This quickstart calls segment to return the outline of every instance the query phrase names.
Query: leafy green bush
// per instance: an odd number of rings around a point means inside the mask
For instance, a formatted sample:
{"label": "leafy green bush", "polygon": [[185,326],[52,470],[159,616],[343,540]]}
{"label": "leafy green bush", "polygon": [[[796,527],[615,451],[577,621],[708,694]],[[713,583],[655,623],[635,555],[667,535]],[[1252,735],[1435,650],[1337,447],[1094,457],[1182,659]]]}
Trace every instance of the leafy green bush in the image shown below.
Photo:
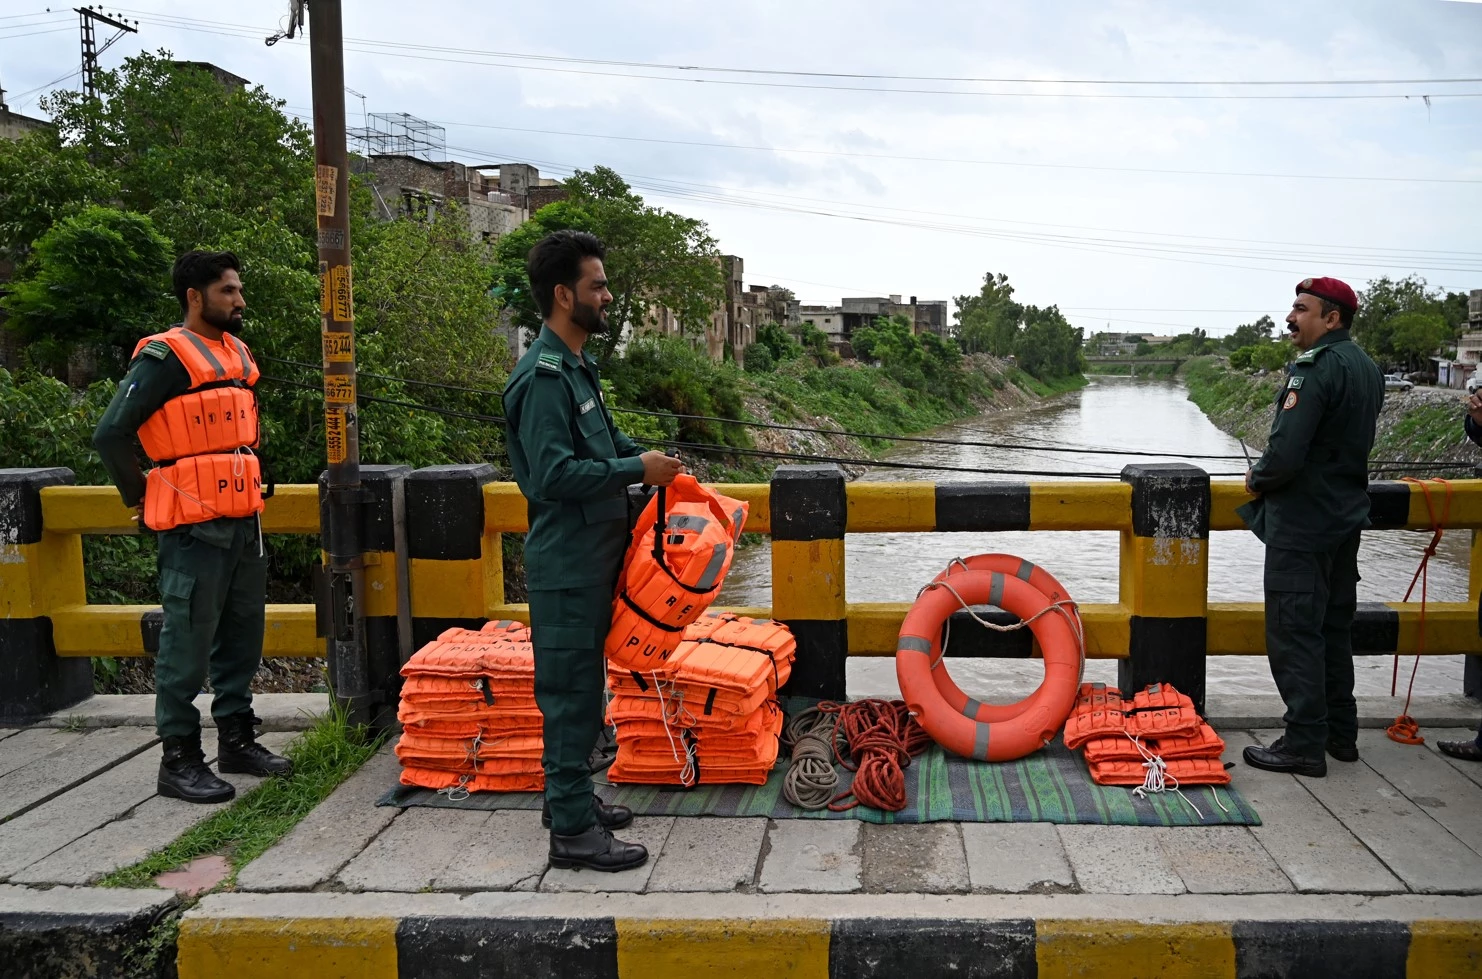
{"label": "leafy green bush", "polygon": [[766,343],[756,342],[747,346],[744,351],[744,360],[745,370],[749,373],[769,373],[776,367],[776,361],[771,349]]}
{"label": "leafy green bush", "polygon": [[[603,368],[621,405],[686,415],[700,415],[739,419],[745,415],[741,382],[742,372],[733,364],[715,363],[688,342],[677,337],[645,336],[630,343],[625,357],[607,362]],[[690,418],[678,420],[677,436],[680,441],[748,447],[752,444],[746,429],[740,426]]]}

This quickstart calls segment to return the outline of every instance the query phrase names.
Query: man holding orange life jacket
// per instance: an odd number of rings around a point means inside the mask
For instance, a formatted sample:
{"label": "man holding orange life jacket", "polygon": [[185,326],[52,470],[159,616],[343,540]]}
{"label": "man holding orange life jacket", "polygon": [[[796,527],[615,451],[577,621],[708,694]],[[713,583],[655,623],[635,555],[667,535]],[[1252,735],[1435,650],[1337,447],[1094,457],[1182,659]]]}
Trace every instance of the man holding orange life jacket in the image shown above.
{"label": "man holding orange life jacket", "polygon": [[595,796],[587,760],[602,730],[606,676],[603,649],[611,621],[614,592],[629,539],[627,487],[637,482],[666,487],[684,469],[678,460],[642,448],[617,429],[603,401],[596,363],[582,348],[587,338],[609,330],[605,309],[612,301],[603,264],[606,248],[598,238],[583,232],[559,231],[537,242],[526,260],[531,289],[546,325],[512,372],[503,395],[507,446],[515,478],[528,502],[529,528],[524,551],[535,662],[535,695],[543,717],[545,800],[544,824],[550,829],[550,865],[619,872],[645,863],[646,848],[614,839],[611,831],[628,825],[633,815],[626,807],[603,805]]}
{"label": "man holding orange life jacket", "polygon": [[[237,259],[232,253],[191,251],[178,258],[173,270],[173,284],[185,322],[138,342],[128,372],[94,433],[94,443],[123,499],[144,526],[157,533],[163,622],[155,664],[156,724],[164,746],[157,787],[160,794],[200,804],[233,799],[235,788],[215,775],[204,760],[199,713],[192,702],[209,673],[214,694],[212,713],[218,732],[217,762],[220,772],[267,776],[291,774],[292,763],[256,743],[250,682],[262,660],[267,562],[259,515],[263,507],[262,471],[255,449],[259,440],[259,422],[254,386],[260,373],[246,345],[229,330],[240,330],[245,304]],[[136,437],[155,466],[146,475],[140,471],[134,448]]]}

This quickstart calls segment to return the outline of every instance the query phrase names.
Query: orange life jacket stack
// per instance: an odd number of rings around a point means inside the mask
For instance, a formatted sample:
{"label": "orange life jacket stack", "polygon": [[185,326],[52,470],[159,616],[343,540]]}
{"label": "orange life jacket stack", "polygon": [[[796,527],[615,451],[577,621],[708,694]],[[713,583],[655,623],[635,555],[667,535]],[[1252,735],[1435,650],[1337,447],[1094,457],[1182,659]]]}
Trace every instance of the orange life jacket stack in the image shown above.
{"label": "orange life jacket stack", "polygon": [[261,463],[253,450],[259,443],[259,419],[253,386],[261,375],[248,349],[237,337],[224,332],[219,348],[182,326],[140,340],[133,353],[136,358],[150,342],[164,342],[177,357],[189,374],[190,389],[168,401],[145,421],[137,434],[154,467],[147,473],[143,523],[158,532],[222,517],[245,517],[261,512],[264,506]]}
{"label": "orange life jacket stack", "polygon": [[401,784],[454,792],[491,791],[534,791],[543,789],[542,748],[542,717],[534,697],[534,661],[529,628],[517,622],[500,621],[487,623],[481,630],[449,629],[412,656],[399,672],[405,678],[398,713],[404,731],[394,751],[402,764]]}
{"label": "orange life jacket stack", "polygon": [[619,578],[612,621],[605,646],[607,660],[621,668],[646,673],[662,670],[682,639],[685,628],[698,619],[718,595],[749,511],[749,504],[722,495],[698,483],[694,477],[683,473],[667,488],[660,487],[641,514]]}
{"label": "orange life jacket stack", "polygon": [[1157,791],[1152,785],[1166,783],[1168,788],[1193,785],[1226,785],[1231,779],[1220,759],[1225,745],[1214,729],[1199,716],[1191,699],[1168,684],[1154,684],[1125,701],[1118,689],[1101,684],[1083,684],[1064,730],[1065,743],[1070,749],[1082,748],[1093,780],[1099,784],[1141,787]]}
{"label": "orange life jacket stack", "polygon": [[789,629],[778,623],[713,610],[686,628],[681,641],[661,669],[644,673],[609,663],[609,684],[614,694],[608,708],[609,721],[616,726],[618,751],[608,777],[615,783],[683,785],[735,783],[764,784],[776,760],[783,719],[776,692],[789,679],[797,644]]}

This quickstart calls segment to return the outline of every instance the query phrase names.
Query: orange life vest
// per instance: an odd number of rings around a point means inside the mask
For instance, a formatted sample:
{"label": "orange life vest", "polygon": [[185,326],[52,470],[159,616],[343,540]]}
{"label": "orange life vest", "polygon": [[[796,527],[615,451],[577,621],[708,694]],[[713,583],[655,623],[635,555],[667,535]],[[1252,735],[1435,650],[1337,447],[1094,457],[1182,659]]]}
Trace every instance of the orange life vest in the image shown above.
{"label": "orange life vest", "polygon": [[1065,725],[1064,738],[1067,747],[1075,749],[1095,738],[1130,735],[1140,739],[1157,739],[1192,737],[1199,734],[1202,722],[1191,699],[1168,684],[1153,684],[1136,694],[1130,702],[1122,700],[1119,690],[1100,684],[1083,684],[1075,706]]}
{"label": "orange life vest", "polygon": [[619,579],[613,617],[604,650],[609,661],[624,669],[645,672],[661,670],[681,640],[685,627],[696,621],[718,595],[750,508],[747,503],[729,498],[699,484],[695,477],[682,473],[669,488],[661,488],[643,509]]}
{"label": "orange life vest", "polygon": [[166,343],[189,373],[190,389],[168,401],[146,420],[137,433],[146,453],[155,464],[146,477],[144,523],[156,532],[218,518],[251,516],[264,509],[261,464],[252,449],[258,445],[260,432],[256,398],[251,389],[261,374],[245,344],[227,332],[218,346],[182,326],[140,340],[133,353],[136,358],[152,340]]}

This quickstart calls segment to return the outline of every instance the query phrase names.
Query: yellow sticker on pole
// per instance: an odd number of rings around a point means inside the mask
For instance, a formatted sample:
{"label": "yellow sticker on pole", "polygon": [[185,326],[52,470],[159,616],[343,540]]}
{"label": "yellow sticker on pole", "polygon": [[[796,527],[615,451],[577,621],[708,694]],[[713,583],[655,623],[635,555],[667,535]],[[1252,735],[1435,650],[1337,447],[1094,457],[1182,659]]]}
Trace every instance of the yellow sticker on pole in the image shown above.
{"label": "yellow sticker on pole", "polygon": [[325,415],[326,446],[328,463],[332,465],[343,463],[347,455],[347,435],[346,416],[343,408],[327,407]]}
{"label": "yellow sticker on pole", "polygon": [[349,266],[341,265],[330,268],[325,278],[326,283],[323,308],[322,312],[336,322],[348,323],[353,321],[353,309],[351,271]]}
{"label": "yellow sticker on pole", "polygon": [[354,376],[339,374],[325,374],[324,381],[325,402],[332,404],[348,405],[356,403],[356,388]]}
{"label": "yellow sticker on pole", "polygon": [[316,165],[316,171],[315,182],[317,215],[323,217],[333,217],[336,212],[337,183],[338,170],[335,166],[321,165]]}
{"label": "yellow sticker on pole", "polygon": [[323,359],[325,363],[349,363],[354,361],[353,334],[346,332],[332,332],[324,331],[322,335]]}

